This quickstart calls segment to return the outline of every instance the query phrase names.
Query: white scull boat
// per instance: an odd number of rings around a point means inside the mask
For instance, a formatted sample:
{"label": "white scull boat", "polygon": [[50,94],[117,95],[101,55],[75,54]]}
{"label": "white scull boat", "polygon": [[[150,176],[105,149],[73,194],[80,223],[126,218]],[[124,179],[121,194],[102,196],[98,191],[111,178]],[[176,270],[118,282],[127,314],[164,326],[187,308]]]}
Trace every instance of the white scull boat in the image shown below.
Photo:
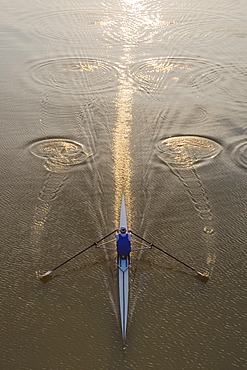
{"label": "white scull boat", "polygon": [[[123,260],[118,253],[118,271],[119,293],[119,298],[120,318],[122,334],[123,343],[125,346],[126,338],[127,326],[128,316],[128,312],[129,290],[129,276],[130,254]],[[122,199],[120,214],[120,220],[119,229],[124,226],[127,231],[127,220],[125,204],[124,196],[123,194]]]}

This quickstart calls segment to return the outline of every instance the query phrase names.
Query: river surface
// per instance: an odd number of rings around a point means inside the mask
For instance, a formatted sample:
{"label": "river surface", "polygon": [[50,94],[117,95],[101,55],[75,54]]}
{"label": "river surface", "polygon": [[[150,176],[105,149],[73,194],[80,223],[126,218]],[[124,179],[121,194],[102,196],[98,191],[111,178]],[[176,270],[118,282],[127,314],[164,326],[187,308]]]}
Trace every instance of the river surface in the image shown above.
{"label": "river surface", "polygon": [[[1,280],[1,341],[0,366],[1,370],[160,369],[212,369],[218,370],[246,368],[246,300],[247,120],[247,0],[70,0],[0,0],[0,66],[1,178],[1,236],[0,240]],[[53,268],[118,227],[121,194],[125,195],[129,227],[135,232],[201,272],[208,272],[210,277],[207,283],[196,278],[194,272],[155,249],[147,250],[130,269],[130,307],[126,349],[123,349],[119,322],[116,266],[99,249],[93,248],[57,270],[52,280],[44,284],[36,276]]]}

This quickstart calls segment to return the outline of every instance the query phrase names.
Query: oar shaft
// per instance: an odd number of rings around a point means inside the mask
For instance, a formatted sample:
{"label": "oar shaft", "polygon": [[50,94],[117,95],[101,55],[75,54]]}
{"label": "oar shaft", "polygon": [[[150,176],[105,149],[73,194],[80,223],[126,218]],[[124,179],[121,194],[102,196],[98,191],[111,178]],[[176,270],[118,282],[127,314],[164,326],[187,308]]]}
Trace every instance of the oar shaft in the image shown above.
{"label": "oar shaft", "polygon": [[71,257],[59,265],[55,267],[52,271],[54,271],[61,267],[70,261],[86,251],[99,243],[114,233],[115,233],[116,230],[113,231],[94,243],[87,247],[83,250],[79,252],[75,255]]}
{"label": "oar shaft", "polygon": [[190,266],[184,262],[175,257],[169,253],[165,251],[159,247],[148,241],[136,234],[132,231],[132,234],[139,238],[141,240],[153,247],[162,252],[168,256],[172,258],[178,262],[182,264],[195,272],[198,273],[198,271],[194,268]]}

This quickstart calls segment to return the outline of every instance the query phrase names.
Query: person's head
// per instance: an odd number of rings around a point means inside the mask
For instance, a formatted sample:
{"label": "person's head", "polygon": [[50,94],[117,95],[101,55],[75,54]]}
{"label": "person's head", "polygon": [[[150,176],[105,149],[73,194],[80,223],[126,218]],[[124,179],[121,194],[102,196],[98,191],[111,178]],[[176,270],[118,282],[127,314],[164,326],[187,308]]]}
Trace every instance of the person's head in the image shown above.
{"label": "person's head", "polygon": [[121,227],[120,229],[120,233],[123,234],[127,233],[126,232],[126,228],[125,227]]}

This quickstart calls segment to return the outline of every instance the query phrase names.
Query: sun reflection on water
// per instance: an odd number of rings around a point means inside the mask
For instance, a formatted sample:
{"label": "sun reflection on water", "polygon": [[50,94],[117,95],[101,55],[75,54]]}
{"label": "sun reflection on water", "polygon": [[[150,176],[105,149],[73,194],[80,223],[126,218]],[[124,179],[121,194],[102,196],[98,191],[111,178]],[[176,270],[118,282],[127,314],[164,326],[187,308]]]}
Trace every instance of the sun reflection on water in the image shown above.
{"label": "sun reflection on water", "polygon": [[[145,7],[145,2],[142,0],[120,0],[120,4],[126,16],[121,19],[118,26],[118,36],[120,40],[124,40],[123,53],[121,59],[121,70],[119,76],[119,82],[116,103],[117,116],[113,138],[114,171],[115,183],[115,223],[118,225],[120,207],[122,194],[124,194],[125,198],[128,222],[131,228],[131,188],[132,168],[131,145],[130,140],[133,121],[133,96],[135,92],[134,82],[129,77],[128,73],[129,67],[133,61],[132,50],[140,41],[140,37],[142,37],[143,29],[149,29],[151,38],[154,33],[161,27],[159,14],[147,14]],[[108,28],[106,32],[111,33],[111,28],[114,24],[108,23]]]}
{"label": "sun reflection on water", "polygon": [[[132,119],[133,97],[134,91],[133,82],[129,80],[126,69],[125,67],[120,74],[119,80],[119,84],[116,102],[117,117],[115,126],[113,142],[114,140],[114,172],[116,189],[115,190],[115,222],[118,226],[120,203],[122,194],[125,194],[126,209],[127,211],[128,227],[130,227],[131,219],[131,180],[132,174],[131,163],[132,161],[130,147],[130,142]],[[122,60],[126,67],[131,61],[131,57],[129,53],[129,49],[127,46]]]}

